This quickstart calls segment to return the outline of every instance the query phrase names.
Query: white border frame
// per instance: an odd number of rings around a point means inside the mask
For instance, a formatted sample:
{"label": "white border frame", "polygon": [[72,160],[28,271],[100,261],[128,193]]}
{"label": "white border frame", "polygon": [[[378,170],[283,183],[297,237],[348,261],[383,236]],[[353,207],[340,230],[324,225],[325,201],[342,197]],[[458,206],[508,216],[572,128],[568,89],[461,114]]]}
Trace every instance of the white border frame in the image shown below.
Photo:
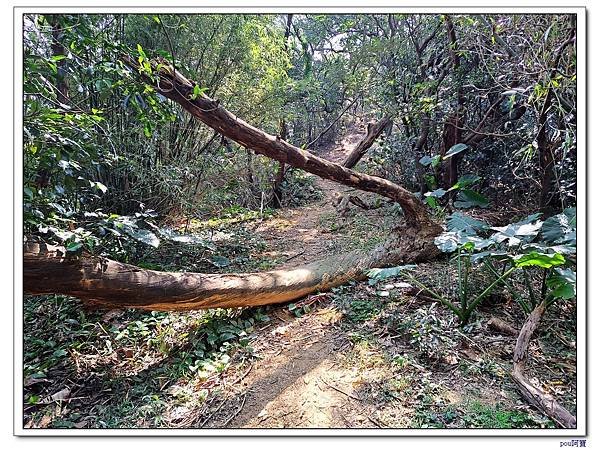
{"label": "white border frame", "polygon": [[[428,436],[503,436],[584,437],[587,433],[587,348],[587,245],[586,217],[587,213],[587,141],[587,105],[586,101],[587,47],[586,9],[582,6],[574,7],[550,7],[530,5],[509,7],[474,6],[456,7],[389,7],[307,6],[303,7],[261,6],[222,6],[222,2],[211,2],[201,7],[178,6],[166,7],[149,7],[117,6],[120,2],[100,7],[14,6],[13,13],[14,64],[13,69],[14,98],[13,102],[14,164],[14,278],[13,299],[14,347],[13,360],[14,366],[13,431],[16,436]],[[572,430],[556,429],[531,430],[467,429],[266,429],[63,429],[23,429],[23,393],[22,340],[23,335],[22,230],[22,177],[23,165],[22,142],[22,14],[56,12],[75,13],[179,13],[183,14],[200,13],[325,13],[330,14],[353,13],[449,13],[476,14],[484,12],[488,14],[577,14],[577,107],[581,111],[577,118],[577,173],[578,233],[580,237],[577,255],[578,277],[577,326],[577,428]]]}

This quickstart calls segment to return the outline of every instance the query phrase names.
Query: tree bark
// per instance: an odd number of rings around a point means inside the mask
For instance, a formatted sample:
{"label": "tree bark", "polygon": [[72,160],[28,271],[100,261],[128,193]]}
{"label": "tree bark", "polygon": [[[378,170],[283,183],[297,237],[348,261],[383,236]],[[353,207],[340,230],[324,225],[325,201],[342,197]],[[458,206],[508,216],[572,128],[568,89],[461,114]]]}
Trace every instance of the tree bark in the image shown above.
{"label": "tree bark", "polygon": [[[273,181],[272,190],[271,207],[278,209],[282,207],[283,198],[282,188],[282,184],[285,178],[286,170],[285,163],[281,162],[280,161],[277,172]],[[279,134],[282,139],[285,140],[287,139],[287,126],[285,120],[281,119],[280,121]]]}
{"label": "tree bark", "polygon": [[543,301],[532,312],[523,326],[519,334],[515,347],[513,362],[514,362],[512,376],[523,396],[533,405],[549,417],[560,426],[566,428],[576,428],[576,418],[556,401],[551,395],[547,394],[540,389],[532,385],[525,374],[527,354],[529,343],[533,334],[537,328],[545,311],[546,307]]}
{"label": "tree bark", "polygon": [[[194,83],[172,68],[166,60],[162,60],[158,71],[156,62],[151,63],[156,80],[145,74],[140,75],[163,95],[178,103],[192,115],[220,133],[243,146],[268,157],[306,171],[323,178],[365,191],[376,193],[387,197],[399,203],[403,210],[408,225],[417,228],[423,227],[427,228],[433,225],[425,207],[412,193],[402,187],[382,178],[357,172],[316,156],[285,141],[276,136],[270,135],[238,118],[214,100],[203,94],[193,96]],[[129,57],[125,57],[124,62],[137,72],[138,62]]]}
{"label": "tree bark", "polygon": [[[443,146],[440,153],[442,158],[451,147],[461,142],[462,129],[464,122],[464,107],[465,99],[462,85],[463,79],[460,68],[460,56],[458,52],[458,44],[455,30],[453,22],[450,16],[446,14],[445,19],[449,43],[449,51],[452,62],[454,76],[457,78],[456,82],[458,83],[456,92],[457,104],[456,111],[449,116],[445,122],[443,134]],[[442,186],[447,189],[451,188],[458,180],[458,165],[462,155],[457,155],[444,160],[441,165],[442,179]],[[452,199],[456,194],[456,190],[449,194]]]}
{"label": "tree bark", "polygon": [[347,157],[342,164],[342,166],[351,169],[358,163],[375,141],[391,123],[391,119],[387,116],[375,123],[369,123],[367,126],[367,133],[356,146]]}
{"label": "tree bark", "polygon": [[311,293],[330,289],[352,280],[366,279],[365,271],[371,268],[424,261],[435,257],[439,252],[432,243],[439,230],[435,228],[425,230],[407,229],[406,233],[367,253],[357,251],[329,258],[289,270],[278,270],[260,273],[217,274],[163,272],[144,269],[105,258],[88,255],[68,256],[64,248],[29,241],[24,244],[24,294],[36,295],[55,293],[75,296],[93,305],[114,308],[134,308],[150,310],[183,310],[256,306],[286,302],[303,297]]}

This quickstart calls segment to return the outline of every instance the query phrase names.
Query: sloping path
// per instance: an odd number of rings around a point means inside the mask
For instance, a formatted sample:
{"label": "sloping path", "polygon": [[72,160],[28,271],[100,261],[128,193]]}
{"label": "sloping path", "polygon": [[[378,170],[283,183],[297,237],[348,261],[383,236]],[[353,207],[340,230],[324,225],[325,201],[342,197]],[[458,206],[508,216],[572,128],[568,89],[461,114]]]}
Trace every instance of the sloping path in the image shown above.
{"label": "sloping path", "polygon": [[[223,380],[231,396],[204,427],[250,428],[339,428],[354,427],[363,428],[384,426],[375,419],[374,407],[360,390],[370,376],[344,361],[345,352],[351,345],[338,326],[341,316],[337,310],[327,307],[328,293],[307,298],[306,302],[324,303],[312,312],[298,318],[289,312],[287,306],[277,307],[272,313],[273,323],[258,333],[253,345],[259,359],[247,367],[242,367],[233,374],[234,380]],[[328,256],[336,250],[336,235],[320,226],[322,220],[338,214],[334,205],[336,196],[354,191],[341,185],[315,177],[315,183],[324,195],[317,203],[297,208],[281,209],[276,216],[260,224],[255,230],[267,241],[270,251],[286,258],[279,268],[291,267]],[[347,154],[361,138],[365,130],[358,126],[351,126],[343,139],[324,148],[320,156],[338,163],[344,160]]]}
{"label": "sloping path", "polygon": [[[272,218],[261,223],[255,230],[267,242],[269,250],[274,256],[279,255],[284,262],[276,268],[289,268],[306,262],[310,262],[329,255],[336,250],[334,234],[320,226],[322,220],[327,219],[337,214],[334,202],[337,196],[343,194],[356,191],[354,189],[311,175],[317,188],[322,192],[322,199],[315,203],[300,207],[292,208],[283,208]],[[358,125],[351,125],[342,139],[324,147],[319,154],[323,158],[337,163],[341,163],[354,146],[359,142],[365,132],[364,128]]]}

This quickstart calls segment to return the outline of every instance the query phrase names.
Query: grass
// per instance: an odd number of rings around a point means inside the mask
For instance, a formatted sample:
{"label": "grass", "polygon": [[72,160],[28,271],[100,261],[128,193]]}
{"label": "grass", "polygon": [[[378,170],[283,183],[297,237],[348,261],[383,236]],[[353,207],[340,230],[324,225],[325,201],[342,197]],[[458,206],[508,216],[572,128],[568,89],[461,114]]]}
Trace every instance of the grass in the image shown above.
{"label": "grass", "polygon": [[485,404],[477,400],[468,400],[456,405],[440,405],[436,408],[432,408],[430,403],[431,397],[425,397],[422,405],[416,410],[413,422],[414,426],[420,428],[479,428],[484,429],[529,428],[552,427],[552,423],[546,419],[540,419],[527,412],[513,409],[501,403]]}

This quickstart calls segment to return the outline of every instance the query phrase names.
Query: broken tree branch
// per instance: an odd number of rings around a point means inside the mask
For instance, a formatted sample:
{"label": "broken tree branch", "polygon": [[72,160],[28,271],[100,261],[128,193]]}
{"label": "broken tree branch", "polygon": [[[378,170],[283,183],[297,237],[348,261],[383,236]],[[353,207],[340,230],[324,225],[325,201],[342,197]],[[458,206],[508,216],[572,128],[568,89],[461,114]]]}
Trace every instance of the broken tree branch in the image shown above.
{"label": "broken tree branch", "polygon": [[[410,192],[404,188],[380,177],[372,176],[351,170],[342,166],[318,157],[275,136],[268,134],[237,117],[220,105],[219,100],[214,100],[203,94],[193,94],[196,84],[171,67],[165,59],[160,62],[152,61],[153,78],[144,72],[139,74],[145,81],[154,85],[158,92],[176,102],[195,117],[228,138],[257,153],[301,169],[326,179],[365,191],[372,192],[385,196],[399,203],[403,210],[408,225],[417,228],[435,226],[431,220],[424,205]],[[138,73],[139,63],[131,57],[125,56],[124,61],[129,67]]]}

